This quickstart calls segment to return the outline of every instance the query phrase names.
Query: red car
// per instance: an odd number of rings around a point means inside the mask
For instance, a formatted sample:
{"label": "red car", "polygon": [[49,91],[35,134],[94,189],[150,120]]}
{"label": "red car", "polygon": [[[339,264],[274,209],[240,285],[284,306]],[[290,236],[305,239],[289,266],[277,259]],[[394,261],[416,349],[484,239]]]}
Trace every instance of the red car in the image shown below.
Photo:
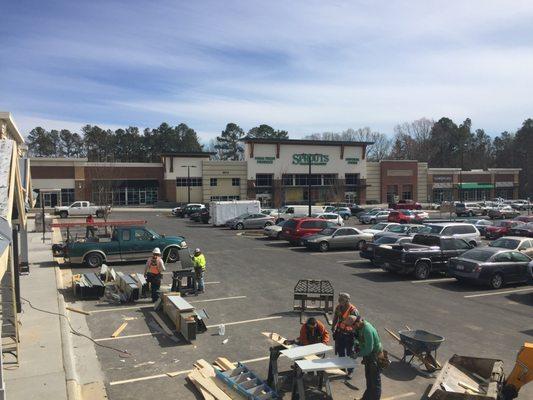
{"label": "red car", "polygon": [[326,220],[318,218],[313,218],[293,218],[284,223],[280,234],[280,238],[288,241],[292,244],[302,245],[301,239],[305,236],[315,234],[328,227],[333,227],[337,225]]}
{"label": "red car", "polygon": [[533,216],[519,216],[515,218],[514,219],[514,220],[519,221],[521,221],[525,223],[533,223]]}
{"label": "red car", "polygon": [[485,230],[485,237],[488,239],[496,239],[508,235],[510,229],[518,226],[519,225],[524,225],[524,222],[513,220],[500,220],[502,221],[497,221],[492,225],[487,226]]}
{"label": "red car", "polygon": [[421,218],[410,210],[401,210],[399,211],[392,211],[390,212],[387,220],[388,222],[404,224],[402,223],[415,223],[422,222],[422,218]]}
{"label": "red car", "polygon": [[407,199],[405,200],[401,200],[397,203],[391,204],[390,207],[391,208],[395,210],[421,210],[422,208],[421,204],[412,200]]}

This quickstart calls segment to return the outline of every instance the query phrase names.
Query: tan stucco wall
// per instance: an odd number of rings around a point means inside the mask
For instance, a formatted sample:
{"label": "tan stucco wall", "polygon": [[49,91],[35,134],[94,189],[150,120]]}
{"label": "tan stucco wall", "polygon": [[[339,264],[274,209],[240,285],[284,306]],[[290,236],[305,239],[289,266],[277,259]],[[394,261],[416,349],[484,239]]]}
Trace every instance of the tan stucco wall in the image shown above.
{"label": "tan stucco wall", "polygon": [[366,192],[366,201],[375,201],[380,202],[380,191],[381,183],[380,170],[380,166],[379,162],[366,162],[366,171],[367,175],[366,180],[367,185]]}
{"label": "tan stucco wall", "polygon": [[[211,196],[239,196],[242,201],[247,198],[247,161],[202,161],[203,179],[203,202],[209,202]],[[240,187],[232,186],[232,178],[240,178]],[[217,186],[210,187],[210,178],[217,178]]]}
{"label": "tan stucco wall", "polygon": [[420,162],[418,165],[418,176],[417,189],[418,187],[417,194],[417,202],[424,202],[428,201],[428,164]]}

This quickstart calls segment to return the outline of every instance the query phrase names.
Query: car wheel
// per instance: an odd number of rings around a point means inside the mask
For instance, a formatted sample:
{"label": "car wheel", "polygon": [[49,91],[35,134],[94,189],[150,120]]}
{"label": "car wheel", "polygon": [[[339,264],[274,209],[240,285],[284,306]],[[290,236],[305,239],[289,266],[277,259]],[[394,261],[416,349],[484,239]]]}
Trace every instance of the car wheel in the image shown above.
{"label": "car wheel", "polygon": [[431,265],[427,262],[423,261],[416,264],[414,272],[415,278],[418,280],[424,280],[428,278],[431,270]]}
{"label": "car wheel", "polygon": [[374,224],[372,225],[376,224],[376,220],[375,219],[371,219],[373,220],[370,220],[370,224]]}
{"label": "car wheel", "polygon": [[88,254],[85,258],[85,263],[88,267],[93,268],[97,268],[101,266],[104,260],[103,256],[100,253],[94,252]]}
{"label": "car wheel", "polygon": [[327,252],[329,249],[329,244],[327,242],[323,241],[324,242],[320,242],[319,246],[319,250],[322,252]]}
{"label": "car wheel", "polygon": [[60,213],[60,217],[63,218],[67,218],[68,216],[68,212],[66,211],[61,211]]}
{"label": "car wheel", "polygon": [[271,226],[272,224],[272,222],[266,222],[264,226],[265,227]]}
{"label": "car wheel", "polygon": [[236,223],[236,228],[237,230],[241,230],[244,229],[244,225],[242,223],[238,223],[237,225]]}
{"label": "car wheel", "polygon": [[357,245],[357,250],[361,251],[366,243],[366,241],[364,240],[360,240]]}
{"label": "car wheel", "polygon": [[474,241],[471,241],[468,243],[474,247],[477,247],[477,242]]}
{"label": "car wheel", "polygon": [[104,212],[102,210],[98,210],[96,213],[96,217],[99,218],[103,218],[104,216]]}
{"label": "car wheel", "polygon": [[164,256],[164,261],[170,263],[174,263],[178,261],[179,260],[179,256],[178,249],[174,247],[173,247],[166,251],[166,252]]}
{"label": "car wheel", "polygon": [[475,214],[471,211],[469,211],[468,214],[469,217],[473,217],[474,215]]}
{"label": "car wheel", "polygon": [[491,278],[489,282],[489,286],[493,289],[499,289],[503,286],[504,282],[503,276],[499,273],[495,273]]}

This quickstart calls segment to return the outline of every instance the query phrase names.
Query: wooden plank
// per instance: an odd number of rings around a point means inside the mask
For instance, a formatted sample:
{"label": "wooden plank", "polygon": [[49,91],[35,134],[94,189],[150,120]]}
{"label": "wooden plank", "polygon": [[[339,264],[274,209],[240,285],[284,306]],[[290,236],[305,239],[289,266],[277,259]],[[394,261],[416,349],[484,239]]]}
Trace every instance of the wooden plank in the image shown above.
{"label": "wooden plank", "polygon": [[384,329],[394,338],[399,342],[401,343],[401,338],[396,334],[387,328]]}
{"label": "wooden plank", "polygon": [[215,361],[215,363],[225,370],[235,369],[236,367],[236,365],[228,360],[227,358],[223,357],[218,357]]}
{"label": "wooden plank", "polygon": [[194,370],[187,376],[193,379],[215,398],[217,400],[233,400],[225,393],[210,379],[204,377],[198,370]]}
{"label": "wooden plank", "polygon": [[152,311],[150,313],[155,320],[160,326],[167,335],[172,336],[173,334],[173,333],[159,316],[156,312]]}
{"label": "wooden plank", "polygon": [[120,335],[120,334],[125,328],[128,324],[128,322],[125,322],[121,324],[111,336],[113,338],[114,338]]}
{"label": "wooden plank", "polygon": [[85,315],[90,315],[90,313],[83,310],[66,306],[68,307],[65,307],[67,310],[78,313]]}
{"label": "wooden plank", "polygon": [[198,383],[193,377],[189,376],[190,375],[189,373],[188,378],[193,384],[200,393],[204,399],[205,400],[215,400],[215,397],[213,396]]}

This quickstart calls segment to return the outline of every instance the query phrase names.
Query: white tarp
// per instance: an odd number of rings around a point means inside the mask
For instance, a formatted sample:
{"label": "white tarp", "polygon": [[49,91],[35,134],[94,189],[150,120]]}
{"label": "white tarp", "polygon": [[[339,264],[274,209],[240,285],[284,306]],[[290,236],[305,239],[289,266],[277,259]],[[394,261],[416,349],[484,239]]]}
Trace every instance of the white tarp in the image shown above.
{"label": "white tarp", "polygon": [[210,203],[210,213],[212,224],[216,226],[224,225],[228,220],[246,213],[259,213],[261,210],[260,202],[256,200],[237,200],[235,201],[218,201]]}

